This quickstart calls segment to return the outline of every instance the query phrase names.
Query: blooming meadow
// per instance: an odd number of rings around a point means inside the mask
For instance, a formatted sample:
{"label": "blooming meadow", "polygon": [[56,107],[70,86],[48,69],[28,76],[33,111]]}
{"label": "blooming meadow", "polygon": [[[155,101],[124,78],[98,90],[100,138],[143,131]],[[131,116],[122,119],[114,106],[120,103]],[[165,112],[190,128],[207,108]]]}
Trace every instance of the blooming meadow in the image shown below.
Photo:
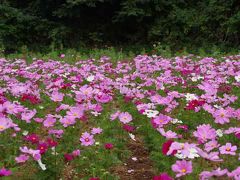
{"label": "blooming meadow", "polygon": [[[114,62],[108,57],[104,56],[99,59],[80,60],[73,64],[60,61],[35,59],[30,65],[23,59],[8,60],[4,58],[0,58],[0,177],[8,179],[96,179],[124,179],[116,172],[116,166],[127,166],[126,160],[130,158],[133,163],[144,163],[140,157],[132,157],[132,152],[128,147],[135,142],[141,142],[141,146],[149,152],[148,157],[152,163],[151,169],[152,175],[143,179],[167,180],[174,179],[198,179],[205,180],[215,178],[240,180],[240,123],[240,56],[229,56],[216,59],[209,57],[204,58],[192,55],[172,58],[165,58],[158,56],[139,55],[132,60]],[[133,179],[136,169],[127,169],[128,179]],[[63,60],[65,55],[60,55]]]}

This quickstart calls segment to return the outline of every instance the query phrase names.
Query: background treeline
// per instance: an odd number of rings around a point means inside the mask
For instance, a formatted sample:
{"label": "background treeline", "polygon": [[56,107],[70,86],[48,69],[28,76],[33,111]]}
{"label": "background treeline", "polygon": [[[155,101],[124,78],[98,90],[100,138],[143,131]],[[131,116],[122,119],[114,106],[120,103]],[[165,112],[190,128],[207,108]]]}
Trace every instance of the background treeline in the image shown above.
{"label": "background treeline", "polygon": [[238,48],[240,44],[240,0],[0,0],[0,43],[3,48],[7,50],[17,50],[23,46],[33,50],[45,51],[51,48],[76,48],[84,46],[105,46],[144,45],[159,42],[175,49],[208,46],[215,45],[228,48],[229,47]]}

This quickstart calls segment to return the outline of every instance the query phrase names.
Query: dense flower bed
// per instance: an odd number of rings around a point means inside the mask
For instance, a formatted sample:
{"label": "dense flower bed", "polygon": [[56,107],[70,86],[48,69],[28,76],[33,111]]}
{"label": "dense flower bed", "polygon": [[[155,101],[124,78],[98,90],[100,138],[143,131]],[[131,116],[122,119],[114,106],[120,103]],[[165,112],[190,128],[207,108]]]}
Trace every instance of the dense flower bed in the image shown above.
{"label": "dense flower bed", "polygon": [[[86,158],[91,158],[91,153],[103,151],[111,154],[112,149],[118,149],[118,141],[113,141],[118,137],[109,135],[105,132],[114,131],[114,126],[109,129],[109,123],[119,123],[115,128],[125,132],[122,136],[130,134],[128,141],[133,141],[138,134],[139,116],[146,120],[142,123],[151,124],[152,128],[158,133],[155,138],[165,138],[165,143],[152,145],[160,148],[164,157],[163,161],[167,162],[169,158],[174,160],[173,164],[169,165],[170,171],[166,172],[157,170],[160,176],[155,175],[155,179],[167,179],[183,177],[194,179],[195,168],[200,179],[209,179],[213,177],[240,179],[240,167],[238,166],[240,158],[239,150],[240,128],[239,124],[240,116],[240,56],[233,56],[216,59],[210,57],[202,58],[193,56],[179,57],[168,59],[156,56],[139,55],[132,61],[121,61],[114,64],[107,56],[97,60],[92,59],[79,61],[73,65],[53,60],[36,60],[28,66],[23,59],[14,60],[0,59],[0,131],[1,145],[5,147],[0,149],[0,176],[14,176],[24,170],[18,167],[34,166],[36,172],[59,168],[74,161],[84,163]],[[130,103],[135,110],[121,108]],[[102,176],[85,172],[86,176]],[[107,118],[108,123],[102,124],[103,118]],[[121,103],[114,107],[121,97]],[[198,119],[191,119],[196,115]],[[69,141],[71,146],[66,145]],[[113,154],[109,158],[114,158]]]}

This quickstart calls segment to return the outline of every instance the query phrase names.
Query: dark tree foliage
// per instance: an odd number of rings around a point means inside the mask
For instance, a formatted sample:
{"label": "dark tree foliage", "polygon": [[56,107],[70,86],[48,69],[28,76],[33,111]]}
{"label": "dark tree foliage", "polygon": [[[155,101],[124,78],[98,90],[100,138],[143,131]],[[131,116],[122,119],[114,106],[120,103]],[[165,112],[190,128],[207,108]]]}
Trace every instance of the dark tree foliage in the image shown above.
{"label": "dark tree foliage", "polygon": [[6,48],[15,49],[25,45],[33,49],[37,49],[51,45],[67,47],[78,47],[82,45],[109,44],[113,45],[126,44],[145,44],[158,41],[163,42],[172,46],[182,46],[186,44],[196,45],[200,46],[208,43],[215,44],[223,44],[227,46],[239,46],[240,42],[240,4],[239,0],[31,0],[0,0],[0,41]]}

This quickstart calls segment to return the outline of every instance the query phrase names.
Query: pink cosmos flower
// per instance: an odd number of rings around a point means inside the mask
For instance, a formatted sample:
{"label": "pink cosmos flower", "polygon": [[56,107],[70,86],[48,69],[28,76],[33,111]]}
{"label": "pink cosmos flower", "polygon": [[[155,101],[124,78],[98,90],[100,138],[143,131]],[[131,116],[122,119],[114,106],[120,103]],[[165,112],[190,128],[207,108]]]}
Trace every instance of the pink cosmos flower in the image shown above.
{"label": "pink cosmos flower", "polygon": [[99,94],[95,96],[95,100],[98,102],[102,103],[106,103],[112,100],[112,96],[109,95],[105,93],[99,93]]}
{"label": "pink cosmos flower", "polygon": [[172,169],[176,174],[177,172],[176,176],[177,178],[183,176],[187,174],[190,174],[192,171],[192,162],[190,161],[183,160],[181,161],[176,161],[176,163],[172,165]]}
{"label": "pink cosmos flower", "polygon": [[51,94],[51,98],[50,96],[51,100],[53,100],[55,102],[59,102],[63,101],[64,95],[65,94],[55,91]]}
{"label": "pink cosmos flower", "polygon": [[91,136],[90,134],[86,132],[84,133],[83,133],[80,139],[81,143],[81,145],[85,146],[89,146],[93,145],[95,141],[92,134]]}
{"label": "pink cosmos flower", "polygon": [[213,114],[214,119],[215,117],[215,122],[221,124],[229,123],[230,122],[229,118],[231,118],[231,115],[229,111],[225,109],[220,109],[216,110]]}
{"label": "pink cosmos flower", "polygon": [[167,124],[173,119],[168,116],[161,114],[160,113],[157,117],[153,118],[153,123],[157,125],[158,127],[162,127]]}
{"label": "pink cosmos flower", "polygon": [[185,149],[184,148],[184,144],[182,143],[176,142],[175,142],[171,143],[171,144],[168,151],[167,151],[166,155],[172,155],[173,153],[178,151],[179,150]]}
{"label": "pink cosmos flower", "polygon": [[211,125],[207,124],[203,124],[197,127],[197,131],[195,131],[194,130],[193,135],[198,138],[199,141],[203,143],[204,141],[205,143],[208,139],[212,140],[216,138],[217,136],[215,129],[212,128]]}
{"label": "pink cosmos flower", "polygon": [[8,170],[4,168],[3,168],[1,169],[0,170],[0,177],[6,176],[10,176],[12,174],[11,170]]}
{"label": "pink cosmos flower", "polygon": [[210,141],[205,144],[204,145],[204,149],[208,152],[209,152],[215,148],[218,148],[220,146],[216,140],[212,140]]}
{"label": "pink cosmos flower", "polygon": [[21,155],[15,158],[15,161],[18,163],[22,163],[26,162],[29,158],[29,156],[24,154],[21,154]]}
{"label": "pink cosmos flower", "polygon": [[232,146],[232,144],[230,143],[226,143],[226,145],[220,147],[219,149],[221,154],[222,154],[236,155],[236,152],[235,151],[237,150],[237,146]]}
{"label": "pink cosmos flower", "polygon": [[126,124],[132,121],[132,117],[131,114],[130,114],[127,112],[123,112],[119,114],[119,119],[122,123]]}
{"label": "pink cosmos flower", "polygon": [[168,130],[166,133],[165,130],[162,128],[157,128],[157,129],[161,134],[163,136],[167,138],[168,139],[174,139],[178,138],[178,137],[177,133],[173,132],[174,131]]}
{"label": "pink cosmos flower", "polygon": [[81,91],[75,91],[76,97],[76,101],[79,102],[86,100],[91,98],[94,92],[93,93],[93,88],[91,86],[85,85],[81,87],[80,90]]}
{"label": "pink cosmos flower", "polygon": [[22,153],[30,154],[34,159],[34,160],[38,161],[37,160],[41,159],[41,157],[40,150],[35,150],[27,148],[29,147],[23,146],[25,147],[21,147],[19,148]]}
{"label": "pink cosmos flower", "polygon": [[58,112],[62,110],[66,110],[70,108],[70,106],[66,104],[61,104],[60,106],[56,108],[56,112]]}
{"label": "pink cosmos flower", "polygon": [[26,121],[28,123],[32,122],[30,120],[34,117],[37,112],[35,109],[33,110],[29,110],[25,112],[24,111],[21,115],[21,119]]}
{"label": "pink cosmos flower", "polygon": [[80,155],[80,150],[78,148],[76,151],[75,149],[72,153],[73,157],[81,156]]}
{"label": "pink cosmos flower", "polygon": [[4,117],[0,117],[0,132],[1,132],[11,127],[12,127],[12,121],[9,119]]}
{"label": "pink cosmos flower", "polygon": [[111,114],[111,117],[110,118],[112,121],[116,119],[116,117],[117,119],[120,114],[120,111],[116,111],[115,113]]}
{"label": "pink cosmos flower", "polygon": [[224,159],[220,159],[219,154],[219,152],[209,152],[211,153],[207,152],[206,152],[202,150],[199,148],[197,148],[198,153],[201,157],[211,161],[218,162],[224,161],[222,160]]}
{"label": "pink cosmos flower", "polygon": [[7,101],[3,103],[3,108],[7,110],[5,111],[10,114],[15,114],[19,113],[20,109],[20,107],[19,106],[8,101]]}
{"label": "pink cosmos flower", "polygon": [[33,118],[35,122],[40,123],[41,123],[45,120],[42,118]]}
{"label": "pink cosmos flower", "polygon": [[70,117],[68,116],[65,117],[60,119],[60,123],[65,127],[67,127],[75,124],[76,122],[76,120],[72,118],[68,118]]}
{"label": "pink cosmos flower", "polygon": [[96,134],[101,134],[103,130],[102,129],[98,127],[99,128],[92,128],[91,133],[91,134],[95,135]]}
{"label": "pink cosmos flower", "polygon": [[183,129],[186,133],[188,130],[188,125],[180,125],[176,127],[178,128],[176,129]]}
{"label": "pink cosmos flower", "polygon": [[56,119],[52,117],[48,117],[46,118],[48,119],[44,120],[43,125],[48,128],[51,127],[53,127],[56,122]]}
{"label": "pink cosmos flower", "polygon": [[64,58],[65,56],[65,54],[60,54],[60,58]]}
{"label": "pink cosmos flower", "polygon": [[228,177],[232,177],[233,179],[233,177],[237,180],[239,180],[240,178],[240,167],[237,167],[236,169],[231,172],[228,172]]}
{"label": "pink cosmos flower", "polygon": [[200,176],[200,180],[207,180],[211,178],[212,177],[219,177],[227,174],[228,172],[228,170],[226,169],[221,170],[219,167],[218,169],[214,170],[210,172],[211,171],[205,171],[201,172],[199,176]]}
{"label": "pink cosmos flower", "polygon": [[66,117],[73,119],[79,118],[77,119],[79,119],[83,116],[84,112],[84,108],[81,106],[77,107],[70,107],[68,112],[67,110],[67,116]]}
{"label": "pink cosmos flower", "polygon": [[55,135],[56,138],[61,138],[64,132],[64,131],[60,129],[61,130],[51,129],[47,132],[51,135],[51,134]]}

